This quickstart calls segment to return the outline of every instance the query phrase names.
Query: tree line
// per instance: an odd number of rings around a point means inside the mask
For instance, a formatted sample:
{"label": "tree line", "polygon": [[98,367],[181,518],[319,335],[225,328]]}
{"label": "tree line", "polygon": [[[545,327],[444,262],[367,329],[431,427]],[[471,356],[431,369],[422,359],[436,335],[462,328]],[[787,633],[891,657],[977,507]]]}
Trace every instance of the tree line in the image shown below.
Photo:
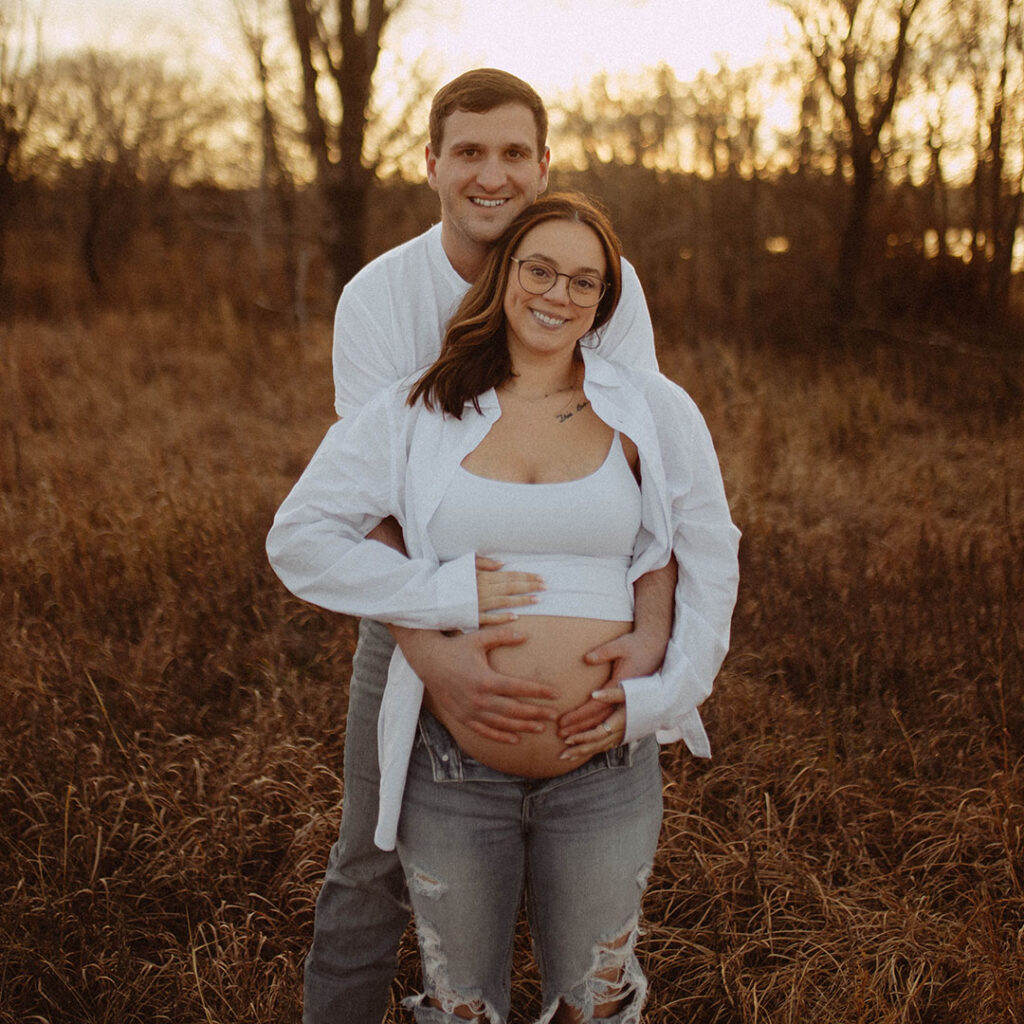
{"label": "tree line", "polygon": [[[684,82],[666,65],[626,77],[598,76],[583,92],[551,101],[554,183],[586,188],[608,202],[659,314],[677,324],[726,330],[773,323],[783,333],[806,323],[843,332],[851,325],[911,320],[1011,328],[1020,318],[1024,170],[1024,0],[775,0],[791,17],[787,51],[773,63],[738,70],[722,64]],[[388,44],[389,29],[409,6],[404,0],[234,0],[237,30],[249,59],[231,90],[161,56],[92,51],[45,58],[45,24],[32,26],[16,2],[0,8],[0,301],[11,312],[47,288],[21,256],[60,252],[96,298],[116,298],[123,269],[187,243],[218,247],[248,261],[248,299],[304,316],[311,302],[329,306],[339,287],[370,257],[436,217],[436,203],[420,180],[427,105],[437,86],[427,60],[405,67]]]}

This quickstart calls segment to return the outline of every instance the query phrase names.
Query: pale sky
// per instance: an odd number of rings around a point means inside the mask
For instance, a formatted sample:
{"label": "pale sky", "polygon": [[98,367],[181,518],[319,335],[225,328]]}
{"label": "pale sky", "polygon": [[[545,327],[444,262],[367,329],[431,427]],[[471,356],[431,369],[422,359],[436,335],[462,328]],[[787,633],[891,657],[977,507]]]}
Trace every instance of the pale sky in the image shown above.
{"label": "pale sky", "polygon": [[[410,57],[427,52],[438,65],[437,81],[444,81],[473,66],[497,66],[521,76],[547,96],[589,81],[598,71],[633,72],[665,62],[685,81],[702,68],[713,68],[720,54],[733,69],[755,62],[782,40],[787,17],[767,0],[446,0],[408,0],[407,6],[393,21],[387,43]],[[185,52],[203,67],[229,67],[238,47],[232,0],[24,0],[30,11],[43,13],[43,41],[48,53],[85,46],[108,47],[138,51]],[[265,0],[268,7],[284,8],[284,0]]]}

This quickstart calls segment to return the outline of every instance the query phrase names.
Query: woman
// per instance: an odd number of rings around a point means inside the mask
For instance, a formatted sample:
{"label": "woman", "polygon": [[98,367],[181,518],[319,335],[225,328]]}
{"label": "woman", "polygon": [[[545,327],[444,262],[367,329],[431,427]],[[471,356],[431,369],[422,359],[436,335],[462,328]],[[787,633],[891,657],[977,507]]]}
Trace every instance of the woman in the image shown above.
{"label": "woman", "polygon": [[[643,886],[652,863],[662,811],[657,744],[683,738],[696,755],[710,754],[697,707],[708,694],[725,653],[736,590],[738,533],[730,520],[715,454],[699,412],[682,390],[656,373],[613,365],[599,358],[600,331],[619,299],[621,249],[605,215],[582,196],[558,195],[539,199],[510,225],[449,325],[440,357],[420,378],[386,390],[356,416],[334,426],[276,518],[267,545],[274,568],[294,593],[326,608],[419,628],[468,629],[517,617],[523,644],[494,651],[495,667],[553,686],[558,712],[580,706],[593,695],[618,705],[607,721],[567,749],[550,726],[516,744],[496,744],[463,727],[430,702],[398,650],[393,660],[379,725],[381,805],[376,839],[383,849],[398,845],[416,915],[427,992],[415,1002],[418,1021],[504,1020],[508,1011],[512,933],[523,887],[543,983],[543,1021],[637,1021],[647,987],[634,952]],[[584,653],[632,627],[632,583],[674,554],[679,567],[673,631],[661,673],[603,690],[608,668],[585,665]],[[365,537],[388,515],[402,524],[408,557]]]}

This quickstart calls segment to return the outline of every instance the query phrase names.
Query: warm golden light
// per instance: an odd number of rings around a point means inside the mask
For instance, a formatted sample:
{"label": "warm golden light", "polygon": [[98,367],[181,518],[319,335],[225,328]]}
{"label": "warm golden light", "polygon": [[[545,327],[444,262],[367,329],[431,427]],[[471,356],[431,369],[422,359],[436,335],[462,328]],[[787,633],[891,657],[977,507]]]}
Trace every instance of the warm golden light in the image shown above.
{"label": "warm golden light", "polygon": [[[786,15],[767,0],[603,0],[519,0],[514,4],[496,4],[488,0],[458,0],[443,4],[434,0],[413,0],[395,16],[389,30],[389,42],[407,62],[424,55],[441,82],[472,66],[498,66],[520,75],[547,96],[584,84],[601,71],[631,73],[663,63],[686,79],[702,68],[713,68],[719,56],[732,66],[743,66],[764,57],[773,41],[782,41]],[[30,9],[42,14],[44,43],[48,50],[59,51],[89,46],[131,50],[188,51],[205,62],[226,63],[241,50],[232,0],[180,0],[172,6],[161,0],[93,0],[87,5],[77,0],[29,0]],[[286,6],[271,0],[265,6],[268,11]]]}

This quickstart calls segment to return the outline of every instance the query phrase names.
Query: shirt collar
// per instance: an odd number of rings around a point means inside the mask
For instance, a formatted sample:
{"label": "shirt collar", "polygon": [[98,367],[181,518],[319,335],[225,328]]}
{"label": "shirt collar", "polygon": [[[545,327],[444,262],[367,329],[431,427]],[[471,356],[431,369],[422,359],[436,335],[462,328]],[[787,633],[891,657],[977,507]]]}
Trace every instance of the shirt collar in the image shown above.
{"label": "shirt collar", "polygon": [[615,369],[596,349],[582,344],[581,348],[585,369],[587,382],[598,384],[602,387],[615,388],[622,386],[622,377]]}

